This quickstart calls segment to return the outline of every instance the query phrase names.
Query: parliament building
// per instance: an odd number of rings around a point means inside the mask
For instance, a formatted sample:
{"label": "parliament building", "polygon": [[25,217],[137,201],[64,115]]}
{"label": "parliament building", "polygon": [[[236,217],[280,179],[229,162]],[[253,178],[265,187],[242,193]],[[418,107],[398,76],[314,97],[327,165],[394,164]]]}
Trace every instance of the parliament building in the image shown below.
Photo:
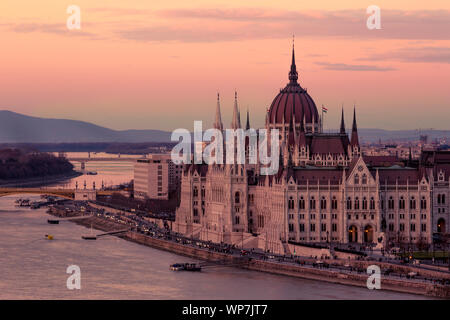
{"label": "parliament building", "polygon": [[[355,108],[350,136],[346,132],[343,109],[339,132],[333,133],[322,133],[322,121],[314,101],[308,93],[299,83],[293,50],[288,84],[276,96],[267,111],[265,128],[269,131],[277,128],[280,133],[280,164],[278,172],[272,175],[260,175],[259,164],[185,164],[181,176],[181,199],[173,229],[187,236],[219,243],[223,242],[245,248],[258,248],[281,254],[291,254],[289,244],[348,243],[371,244],[386,247],[402,244],[431,244],[435,233],[446,234],[450,215],[450,152],[434,150],[423,151],[419,161],[404,160],[389,156],[365,156],[360,148]],[[231,129],[241,128],[240,112],[236,96]],[[214,128],[224,130],[218,96]],[[244,130],[250,128],[248,111]]]}

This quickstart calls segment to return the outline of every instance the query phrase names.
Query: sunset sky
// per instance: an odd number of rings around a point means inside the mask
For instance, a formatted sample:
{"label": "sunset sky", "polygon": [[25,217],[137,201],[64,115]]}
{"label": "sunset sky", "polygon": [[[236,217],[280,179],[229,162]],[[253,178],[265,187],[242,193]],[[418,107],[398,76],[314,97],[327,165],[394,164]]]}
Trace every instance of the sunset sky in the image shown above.
{"label": "sunset sky", "polygon": [[[307,89],[319,108],[323,103],[329,110],[325,120],[325,128],[338,128],[341,104],[346,110],[346,124],[350,127],[353,104],[357,106],[358,126],[364,128],[405,129],[427,128],[450,129],[450,0],[389,0],[367,1],[356,0],[274,1],[239,1],[205,0],[201,1],[103,0],[1,0],[0,8],[0,108],[34,116],[82,120],[115,129],[164,129],[186,128],[192,130],[194,120],[203,120],[210,126],[214,119],[217,91],[221,94],[222,116],[226,126],[230,125],[234,94],[237,89],[242,118],[248,106],[253,127],[264,125],[265,112],[280,89],[287,84],[293,33],[295,37],[296,62],[301,85]],[[67,30],[67,7],[73,4],[81,7],[81,30]],[[381,9],[381,30],[368,30],[366,7],[377,4]]]}

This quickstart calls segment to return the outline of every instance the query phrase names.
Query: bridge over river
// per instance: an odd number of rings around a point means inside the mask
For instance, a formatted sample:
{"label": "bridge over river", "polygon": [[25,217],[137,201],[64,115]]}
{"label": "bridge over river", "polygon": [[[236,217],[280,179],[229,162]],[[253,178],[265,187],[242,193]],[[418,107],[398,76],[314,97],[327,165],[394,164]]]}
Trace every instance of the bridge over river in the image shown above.
{"label": "bridge over river", "polygon": [[33,194],[46,195],[60,197],[72,200],[76,199],[76,193],[81,194],[89,192],[90,193],[95,193],[95,195],[110,195],[118,191],[110,190],[106,190],[98,189],[100,190],[90,189],[75,189],[53,188],[0,188],[0,197],[17,194]]}

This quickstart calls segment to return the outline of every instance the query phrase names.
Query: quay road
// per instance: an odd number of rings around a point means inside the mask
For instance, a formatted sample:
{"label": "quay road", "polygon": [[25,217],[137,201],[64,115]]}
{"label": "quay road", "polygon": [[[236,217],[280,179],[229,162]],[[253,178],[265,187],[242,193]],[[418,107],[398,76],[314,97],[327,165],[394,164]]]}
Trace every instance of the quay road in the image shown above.
{"label": "quay road", "polygon": [[[201,248],[207,250],[229,254],[238,257],[244,257],[254,259],[266,260],[284,264],[299,265],[303,267],[325,269],[333,271],[337,271],[343,274],[367,274],[366,270],[348,266],[331,263],[326,263],[327,259],[320,259],[320,262],[317,258],[302,256],[285,256],[277,255],[261,250],[243,250],[231,245],[222,243],[221,244],[189,238],[169,230],[160,228],[154,223],[147,221],[140,216],[133,213],[127,214],[117,214],[109,212],[104,209],[97,209],[85,203],[70,201],[63,206],[54,206],[59,208],[76,212],[84,211],[85,214],[91,214],[116,223],[122,224],[134,231],[148,236],[169,241],[173,241],[184,245]],[[450,280],[436,279],[428,278],[418,275],[412,278],[403,274],[396,273],[389,269],[384,271],[384,276],[394,280],[405,280],[418,282],[435,283],[450,285]],[[401,265],[401,262],[390,259],[385,259],[382,261]],[[377,260],[369,257],[363,260],[376,262]],[[417,269],[421,266],[415,266]]]}

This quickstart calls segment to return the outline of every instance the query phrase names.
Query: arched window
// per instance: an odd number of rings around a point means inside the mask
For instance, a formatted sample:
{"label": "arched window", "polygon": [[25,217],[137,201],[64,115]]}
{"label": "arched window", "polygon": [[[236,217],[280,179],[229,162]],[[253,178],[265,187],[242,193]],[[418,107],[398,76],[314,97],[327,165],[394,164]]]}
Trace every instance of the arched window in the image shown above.
{"label": "arched window", "polygon": [[240,193],[237,191],[235,194],[235,204],[239,204],[240,202]]}
{"label": "arched window", "polygon": [[365,197],[363,197],[362,205],[362,209],[365,210],[367,210],[367,198]]}
{"label": "arched window", "polygon": [[414,196],[413,195],[410,199],[410,209],[416,209],[416,201]]}
{"label": "arched window", "polygon": [[370,200],[370,210],[375,210],[375,202],[374,197],[371,197]]}
{"label": "arched window", "polygon": [[239,216],[235,216],[235,224],[240,224],[240,220]]}
{"label": "arched window", "polygon": [[201,197],[204,198],[206,194],[205,188],[206,187],[202,186],[201,193]]}
{"label": "arched window", "polygon": [[322,196],[320,203],[321,208],[322,210],[326,210],[327,206],[327,202],[325,198],[325,197]]}
{"label": "arched window", "polygon": [[359,205],[359,198],[357,197],[355,197],[355,202],[354,206],[355,210],[359,210],[360,206]]}
{"label": "arched window", "polygon": [[437,203],[440,204],[441,204],[441,194],[438,194],[437,197]]}
{"label": "arched window", "polygon": [[421,203],[421,209],[427,209],[427,202],[425,196],[422,196]]}
{"label": "arched window", "polygon": [[335,196],[334,197],[333,195],[331,204],[332,210],[336,210],[338,205],[337,200]]}
{"label": "arched window", "polygon": [[299,202],[299,209],[304,210],[305,208],[305,201],[303,196],[301,196]]}
{"label": "arched window", "polygon": [[403,196],[401,196],[399,200],[399,209],[404,210],[405,208],[405,200]]}
{"label": "arched window", "polygon": [[354,176],[354,184],[359,184],[359,176],[360,175],[356,174]]}
{"label": "arched window", "polygon": [[351,197],[348,197],[347,200],[347,210],[351,210],[352,208],[352,202]]}
{"label": "arched window", "polygon": [[392,196],[390,198],[389,196],[388,205],[388,209],[394,209],[394,200]]}
{"label": "arched window", "polygon": [[441,203],[444,204],[445,204],[446,199],[445,198],[445,194],[442,194],[441,197]]}
{"label": "arched window", "polygon": [[310,199],[310,208],[311,210],[315,210],[316,206],[316,202],[314,197],[313,195]]}
{"label": "arched window", "polygon": [[288,209],[294,209],[294,201],[292,196],[291,196],[288,201]]}
{"label": "arched window", "polygon": [[362,176],[362,184],[367,184],[367,176],[368,175],[364,174]]}
{"label": "arched window", "polygon": [[193,197],[198,197],[198,190],[197,186],[194,186],[193,191]]}

